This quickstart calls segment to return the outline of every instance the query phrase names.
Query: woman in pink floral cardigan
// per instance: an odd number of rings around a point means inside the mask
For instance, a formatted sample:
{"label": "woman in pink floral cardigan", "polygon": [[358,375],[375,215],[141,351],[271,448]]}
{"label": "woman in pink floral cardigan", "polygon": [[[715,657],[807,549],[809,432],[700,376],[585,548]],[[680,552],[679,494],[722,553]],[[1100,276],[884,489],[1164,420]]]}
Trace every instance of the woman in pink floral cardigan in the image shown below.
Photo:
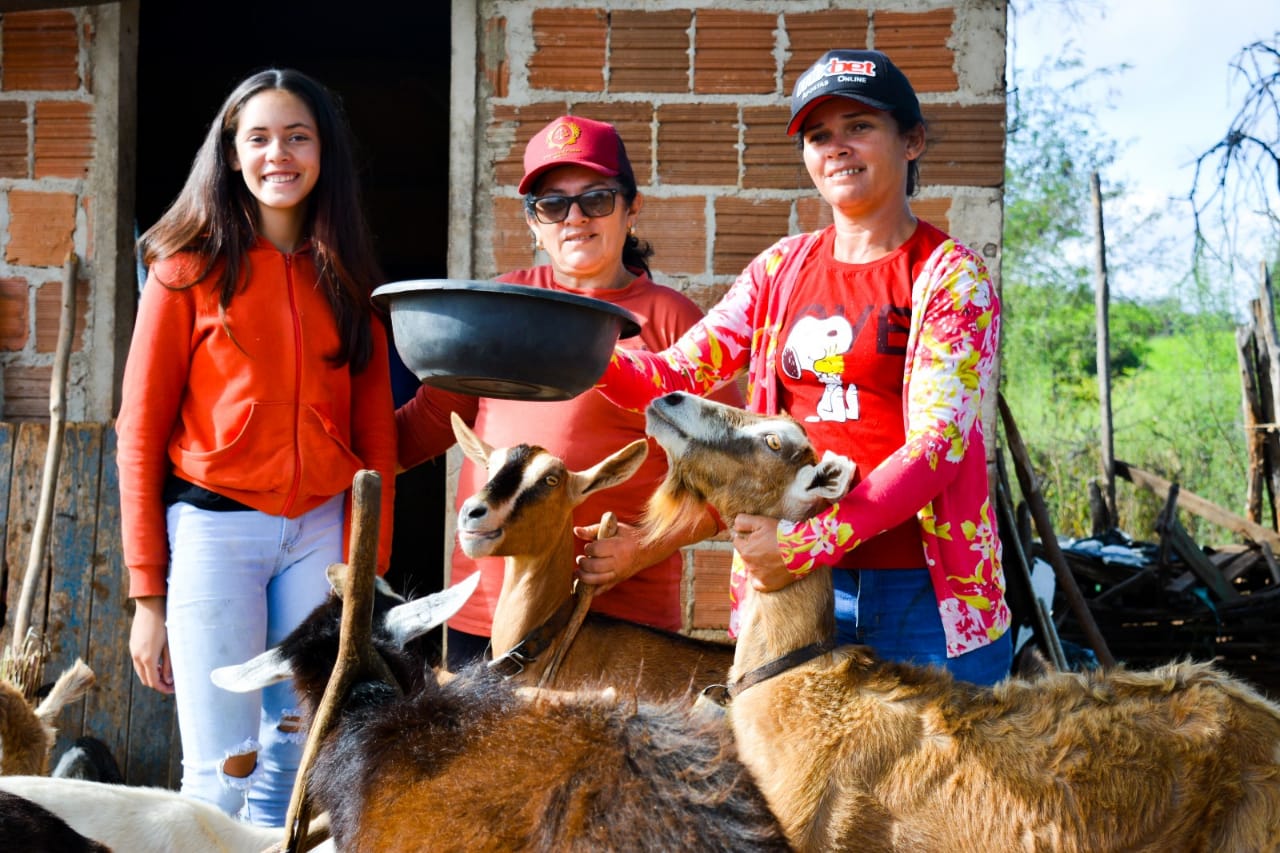
{"label": "woman in pink floral cardigan", "polygon": [[804,163],[835,221],[822,231],[783,238],[752,261],[713,310],[670,348],[658,354],[618,349],[599,387],[618,404],[639,410],[658,394],[680,389],[702,394],[744,370],[748,373],[748,408],[767,413],[785,411],[804,424],[817,450],[841,453],[856,462],[859,478],[844,498],[814,518],[797,523],[744,515],[733,520],[736,553],[731,594],[736,609],[743,583],[762,590],[778,589],[822,565],[833,567],[839,641],[871,645],[885,658],[942,665],[969,682],[994,683],[1008,674],[1011,650],[999,541],[990,504],[981,409],[994,378],[999,326],[999,298],[980,257],[911,212],[908,202],[918,182],[918,159],[925,150],[925,124],[909,81],[882,52],[860,50],[831,50],[798,79],[793,93],[788,135],[801,134]]}

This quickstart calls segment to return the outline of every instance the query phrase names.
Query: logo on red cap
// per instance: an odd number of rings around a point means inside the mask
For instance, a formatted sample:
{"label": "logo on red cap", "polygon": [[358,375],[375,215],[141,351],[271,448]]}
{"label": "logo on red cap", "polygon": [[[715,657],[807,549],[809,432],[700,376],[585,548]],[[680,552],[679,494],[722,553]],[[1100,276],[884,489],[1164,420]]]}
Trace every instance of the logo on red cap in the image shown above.
{"label": "logo on red cap", "polygon": [[576,143],[581,134],[581,129],[577,124],[567,121],[562,121],[549,130],[545,136],[548,147],[562,148]]}

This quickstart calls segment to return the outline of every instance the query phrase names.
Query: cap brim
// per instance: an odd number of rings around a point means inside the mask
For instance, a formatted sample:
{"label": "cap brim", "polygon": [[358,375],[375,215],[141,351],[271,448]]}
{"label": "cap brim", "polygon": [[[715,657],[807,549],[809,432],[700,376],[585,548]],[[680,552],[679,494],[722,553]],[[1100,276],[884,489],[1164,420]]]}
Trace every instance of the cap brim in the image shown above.
{"label": "cap brim", "polygon": [[786,132],[788,136],[793,136],[802,129],[805,119],[815,108],[827,101],[837,98],[842,98],[858,102],[878,110],[892,113],[894,106],[869,98],[842,92],[829,93],[815,97],[800,108],[792,117],[788,124]]}
{"label": "cap brim", "polygon": [[521,195],[529,193],[532,189],[534,183],[545,173],[559,167],[576,165],[590,169],[607,177],[615,177],[619,174],[618,170],[610,168],[586,160],[564,159],[545,163],[531,170],[523,177],[518,185],[517,190]]}

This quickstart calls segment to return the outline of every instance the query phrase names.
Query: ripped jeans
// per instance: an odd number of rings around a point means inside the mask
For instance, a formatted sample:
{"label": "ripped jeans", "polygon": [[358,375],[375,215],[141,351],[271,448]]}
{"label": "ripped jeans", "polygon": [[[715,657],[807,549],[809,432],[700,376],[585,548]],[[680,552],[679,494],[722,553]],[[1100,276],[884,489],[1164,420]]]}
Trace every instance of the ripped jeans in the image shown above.
{"label": "ripped jeans", "polygon": [[212,684],[209,673],[217,667],[242,663],[276,645],[324,600],[330,588],[324,570],[342,558],[344,495],[340,495],[294,520],[253,511],[213,512],[177,502],[167,509],[170,555],[166,623],[183,757],[181,792],[260,826],[283,826],[307,733],[298,725],[299,707],[288,682],[246,694],[227,692]]}

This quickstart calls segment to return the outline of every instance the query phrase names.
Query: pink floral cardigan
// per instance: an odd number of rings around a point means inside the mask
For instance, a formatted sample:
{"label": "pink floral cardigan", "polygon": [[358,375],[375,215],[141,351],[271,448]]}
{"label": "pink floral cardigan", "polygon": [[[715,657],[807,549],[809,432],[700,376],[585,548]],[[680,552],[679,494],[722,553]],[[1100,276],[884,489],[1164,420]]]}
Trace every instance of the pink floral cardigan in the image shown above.
{"label": "pink floral cardigan", "polygon": [[[995,641],[1007,631],[1012,619],[1005,598],[1000,546],[990,503],[981,413],[983,396],[991,391],[999,332],[999,302],[981,258],[949,238],[937,246],[914,279],[903,398],[907,442],[861,480],[844,498],[808,521],[779,523],[779,548],[791,573],[801,577],[820,565],[832,566],[857,545],[915,515],[920,523],[925,554],[947,640],[947,654],[952,658]],[[820,238],[817,232],[784,238],[754,259],[705,318],[662,353],[617,349],[598,387],[618,404],[639,411],[652,399],[674,389],[703,394],[747,368],[749,410],[769,414],[778,412],[776,365],[782,318],[803,259]],[[736,633],[736,611],[746,572],[734,555],[731,633]]]}

